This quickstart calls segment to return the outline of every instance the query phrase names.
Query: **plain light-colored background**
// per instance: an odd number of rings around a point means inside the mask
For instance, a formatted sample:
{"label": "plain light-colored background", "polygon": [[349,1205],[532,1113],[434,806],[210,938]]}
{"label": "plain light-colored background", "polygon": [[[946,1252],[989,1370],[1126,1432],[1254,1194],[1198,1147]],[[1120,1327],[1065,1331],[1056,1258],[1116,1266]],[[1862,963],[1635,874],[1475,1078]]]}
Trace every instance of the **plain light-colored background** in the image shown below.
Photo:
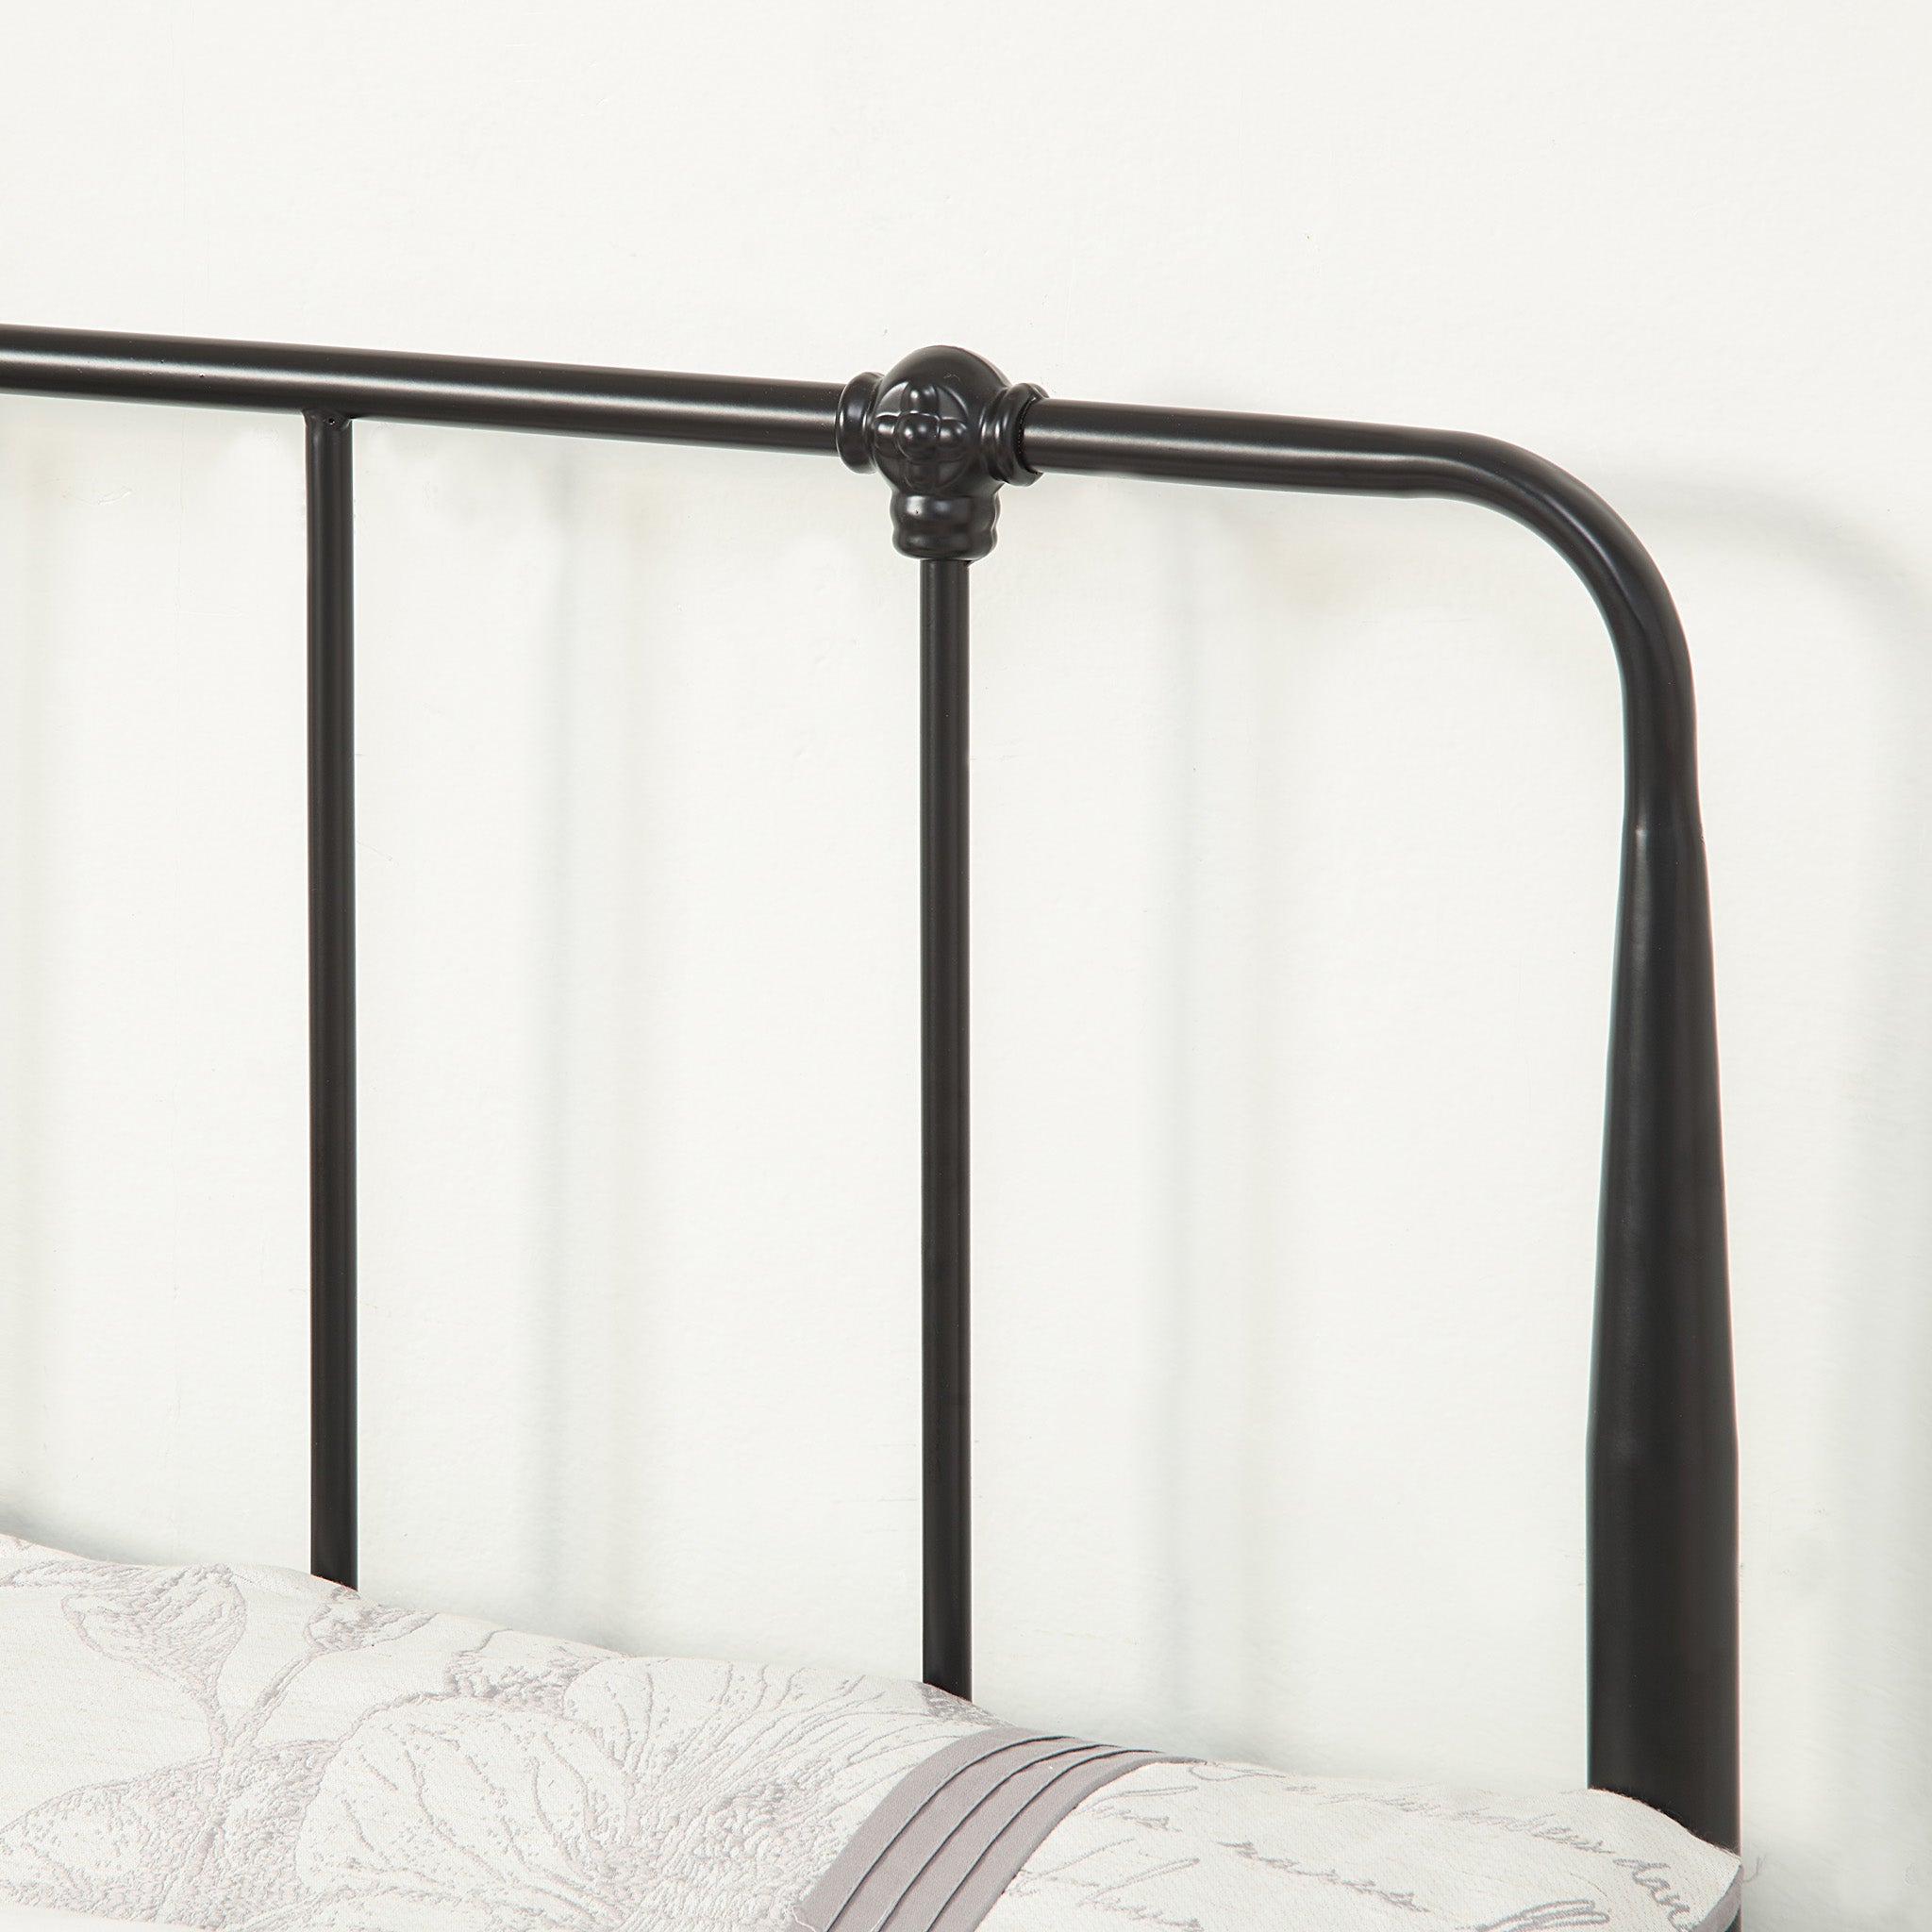
{"label": "plain light-colored background", "polygon": [[[1527,442],[1601,488],[1654,549],[1684,611],[1698,675],[1718,950],[1743,1452],[1747,1898],[1753,1932],[1932,1926],[1932,526],[1928,17],[1915,5],[186,5],[0,9],[0,315],[7,320],[843,379],[929,340],[960,340],[1058,393],[1451,424]],[[1052,481],[1008,496],[999,551],[974,574],[981,1696],[1013,1719],[1308,1768],[1536,1787],[1581,1779],[1581,1447],[1618,794],[1616,682],[1587,599],[1533,540],[1479,511]],[[367,1587],[588,1639],[916,1672],[914,573],[890,551],[882,490],[830,464],[369,425],[358,428]],[[0,399],[0,1519],[54,1543],[144,1558],[304,1560],[304,1100],[300,432],[288,421]]]}

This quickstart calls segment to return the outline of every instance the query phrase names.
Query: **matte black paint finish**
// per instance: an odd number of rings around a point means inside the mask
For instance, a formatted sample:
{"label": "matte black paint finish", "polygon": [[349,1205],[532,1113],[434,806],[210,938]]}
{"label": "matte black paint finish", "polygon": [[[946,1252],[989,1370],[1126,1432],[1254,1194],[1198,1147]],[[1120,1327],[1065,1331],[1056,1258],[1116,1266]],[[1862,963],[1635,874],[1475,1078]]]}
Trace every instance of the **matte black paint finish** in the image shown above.
{"label": "matte black paint finish", "polygon": [[312,1574],[354,1588],[357,1581],[357,1191],[353,637],[352,434],[348,420],[333,411],[312,410],[307,416],[308,900],[310,1074],[310,1531]]}
{"label": "matte black paint finish", "polygon": [[[0,390],[299,411],[310,414],[311,890],[315,1128],[316,1569],[353,1576],[353,880],[350,845],[347,429],[331,419],[359,416],[828,454],[884,471],[900,497],[935,496],[956,507],[920,522],[897,504],[896,531],[922,562],[926,1675],[962,1693],[970,1681],[967,1292],[966,567],[991,548],[995,489],[1055,471],[1276,489],[1459,497],[1505,511],[1555,545],[1583,578],[1608,625],[1624,694],[1625,802],[1603,1179],[1589,1455],[1591,1782],[1652,1803],[1706,1839],[1736,1848],[1738,1840],[1737,1473],[1708,906],[1698,805],[1690,671],[1677,615],[1650,558],[1608,507],[1564,472],[1507,444],[1471,435],[1274,417],[1054,401],[957,349],[922,350],[885,378],[867,375],[841,387],[275,346],[0,328]],[[928,487],[915,466],[963,449],[967,465]]]}
{"label": "matte black paint finish", "polygon": [[971,1698],[970,1174],[969,1000],[968,563],[928,559],[920,564],[922,652],[921,713],[923,1259],[923,1439],[924,1677],[960,1698]]}

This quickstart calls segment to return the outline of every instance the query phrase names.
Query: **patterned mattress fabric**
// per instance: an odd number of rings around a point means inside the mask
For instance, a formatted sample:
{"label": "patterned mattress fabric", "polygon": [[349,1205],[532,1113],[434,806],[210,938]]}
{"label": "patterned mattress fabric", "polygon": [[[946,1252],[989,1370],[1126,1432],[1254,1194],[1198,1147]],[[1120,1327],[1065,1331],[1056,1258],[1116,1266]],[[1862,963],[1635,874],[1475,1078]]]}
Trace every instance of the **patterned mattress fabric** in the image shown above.
{"label": "patterned mattress fabric", "polygon": [[59,1913],[258,1932],[1724,1932],[1736,1909],[1738,1861],[1630,1799],[1591,1790],[1526,1801],[1430,1788],[1291,1777],[1256,1766],[1201,1762],[1022,1731],[925,1686],[822,1672],[645,1657],[516,1633],[473,1618],[395,1609],[296,1573],[261,1568],[163,1567],[87,1560],[0,1535],[0,1932]]}

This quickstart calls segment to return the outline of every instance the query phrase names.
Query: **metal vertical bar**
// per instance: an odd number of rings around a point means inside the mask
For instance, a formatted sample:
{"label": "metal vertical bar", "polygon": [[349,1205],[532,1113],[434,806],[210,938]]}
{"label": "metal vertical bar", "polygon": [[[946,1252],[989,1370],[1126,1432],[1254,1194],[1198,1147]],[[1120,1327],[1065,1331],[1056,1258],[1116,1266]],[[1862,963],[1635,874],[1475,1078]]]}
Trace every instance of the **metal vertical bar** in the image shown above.
{"label": "metal vertical bar", "polygon": [[921,562],[922,680],[923,1389],[924,1411],[924,1676],[927,1682],[962,1698],[971,1697],[970,1262],[968,837],[968,563],[929,558]]}
{"label": "metal vertical bar", "polygon": [[349,1586],[357,1584],[356,1141],[352,458],[350,420],[335,411],[314,410],[307,414],[308,593],[308,794],[310,1087],[310,1564],[313,1574]]}
{"label": "metal vertical bar", "polygon": [[1724,1212],[1712,946],[1704,844],[1688,755],[1680,795],[1656,800],[1630,784],[1620,906],[1602,1180],[1588,1456],[1589,1777],[1591,1785],[1638,1797],[1728,1849],[1740,1848],[1738,1452]]}

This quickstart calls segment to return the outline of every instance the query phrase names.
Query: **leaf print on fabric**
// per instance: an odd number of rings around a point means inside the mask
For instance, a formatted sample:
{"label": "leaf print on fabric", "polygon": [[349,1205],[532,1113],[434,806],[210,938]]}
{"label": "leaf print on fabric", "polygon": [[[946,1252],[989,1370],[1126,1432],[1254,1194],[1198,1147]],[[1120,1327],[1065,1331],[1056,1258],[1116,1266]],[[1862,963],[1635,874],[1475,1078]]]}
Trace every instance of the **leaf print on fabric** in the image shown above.
{"label": "leaf print on fabric", "polygon": [[201,1815],[201,1797],[212,1775],[212,1762],[170,1769],[119,1784],[94,1785],[65,1793],[30,1809],[0,1832],[0,1889],[23,1904],[121,1917],[152,1918],[168,1873],[167,1848],[184,1822],[191,1830]]}
{"label": "leaf print on fabric", "polygon": [[797,1694],[787,1674],[719,1664],[658,1661],[644,1668],[620,1661],[585,1674],[572,1688],[564,1707],[603,1741],[636,1793],[631,1864],[632,1905],[646,1924],[681,1922],[703,1910],[706,1924],[737,1927],[779,1923],[779,1907],[834,1857],[847,1834],[827,1800],[864,1736],[853,1737],[851,1686],[841,1686],[846,1702],[808,1702]]}
{"label": "leaf print on fabric", "polygon": [[305,1634],[308,1643],[319,1654],[333,1654],[402,1638],[434,1621],[430,1613],[413,1612],[368,1602],[350,1591],[337,1585],[337,1593],[318,1607],[308,1623]]}
{"label": "leaf print on fabric", "polygon": [[449,1661],[444,1679],[449,1691],[483,1701],[531,1706],[551,1710],[562,1710],[565,1697],[575,1680],[614,1656],[611,1652],[560,1643],[540,1646],[525,1645],[514,1652],[484,1647],[457,1654]]}
{"label": "leaf print on fabric", "polygon": [[209,1735],[207,1754],[136,1776],[82,1784],[29,1808],[0,1831],[0,1896],[68,1909],[194,1925],[224,1926],[309,1902],[294,1872],[298,1828],[338,1740],[302,1739],[263,1746],[260,1736],[298,1676],[325,1656],[369,1649],[425,1626],[431,1617],[371,1605],[337,1586],[315,1585],[327,1593],[275,1660],[278,1665],[246,1708],[225,1709],[219,1692],[224,1669],[249,1630],[248,1580],[273,1602],[288,1594],[278,1576],[209,1566],[191,1569],[98,1563],[52,1553],[0,1578],[0,1589],[59,1591],[61,1614],[86,1648],[115,1666],[132,1666],[182,1690],[202,1711]]}
{"label": "leaf print on fabric", "polygon": [[852,1831],[889,1788],[941,1742],[991,1721],[954,1700],[947,1728],[936,1735],[924,1696],[912,1686],[706,1661],[614,1659],[586,1673],[572,1686],[563,1709],[596,1735],[635,1783],[634,1857],[642,1874],[634,1907],[645,1924],[683,1923],[702,1912],[707,1925],[789,1924],[788,1901],[795,1901],[832,1861]]}
{"label": "leaf print on fabric", "polygon": [[161,1569],[65,1558],[18,1569],[1,1587],[63,1589],[62,1609],[81,1639],[99,1654],[175,1684],[208,1714],[211,1729],[221,1729],[217,1688],[221,1672],[246,1626],[247,1608],[227,1570],[217,1567]]}
{"label": "leaf print on fabric", "polygon": [[629,1813],[630,1783],[588,1729],[547,1713],[453,1697],[417,1700],[372,1714],[334,1756],[306,1818],[296,1850],[296,1872],[312,1892],[392,1892],[473,1907],[458,1914],[464,1924],[596,1926],[610,1922]]}
{"label": "leaf print on fabric", "polygon": [[543,1925],[587,1932],[627,1926],[782,1927],[794,1903],[888,1786],[964,1723],[938,1732],[912,1688],[708,1662],[631,1659],[558,1649],[549,1672],[514,1660],[488,1672],[475,1651],[451,1660],[462,1692],[408,1700],[366,1717],[331,1761],[301,1833],[296,1868],[336,1927],[358,1927],[406,1903],[408,1916],[439,1907],[452,1923],[514,1932]]}
{"label": "leaf print on fabric", "polygon": [[[822,1773],[862,1762],[908,1740],[929,1740],[933,1722],[916,1687],[809,1672],[789,1672],[705,1660],[610,1658],[583,1673],[571,1687],[561,1707],[595,1729],[629,1773],[641,1777],[689,1774],[689,1763],[702,1758],[711,1778],[728,1775],[732,1767],[776,1751],[804,1768],[819,1758]],[[952,1699],[948,1733],[991,1724],[984,1714]],[[860,1714],[879,1721],[856,1729],[851,1721]]]}
{"label": "leaf print on fabric", "polygon": [[[297,1904],[302,1897],[293,1859],[294,1826],[312,1798],[333,1744],[303,1740],[248,1753],[229,1767],[225,1805],[216,1805],[224,1784],[222,1765],[212,1757],[115,1783],[82,1787],[35,1807],[0,1831],[0,1894],[25,1904],[126,1918],[154,1919],[166,1902],[170,1923],[219,1927],[269,1907]],[[178,1895],[188,1857],[198,1857],[200,1882],[190,1896]],[[205,1849],[201,1840],[211,1818],[217,1826]]]}

